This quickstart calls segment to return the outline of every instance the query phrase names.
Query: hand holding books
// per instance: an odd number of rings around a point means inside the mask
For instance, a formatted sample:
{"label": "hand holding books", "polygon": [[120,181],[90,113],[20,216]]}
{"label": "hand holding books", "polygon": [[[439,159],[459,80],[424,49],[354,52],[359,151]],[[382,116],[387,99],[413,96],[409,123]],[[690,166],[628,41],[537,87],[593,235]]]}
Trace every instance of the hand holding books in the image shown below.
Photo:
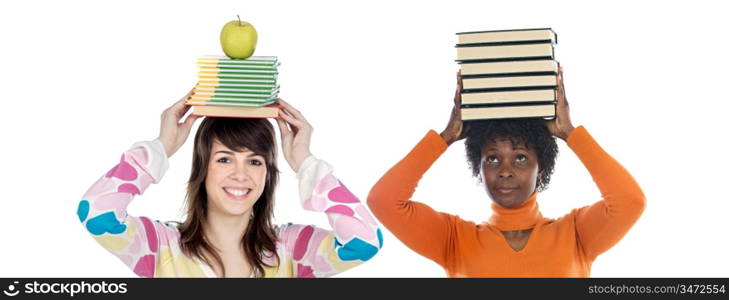
{"label": "hand holding books", "polygon": [[199,117],[200,116],[190,115],[181,124],[180,121],[185,114],[190,108],[185,102],[191,98],[194,94],[194,88],[183,97],[162,113],[161,118],[160,133],[158,139],[164,146],[167,157],[172,156],[184,143],[189,135],[192,126]]}
{"label": "hand holding books", "polygon": [[454,104],[449,121],[446,127],[440,134],[449,146],[456,141],[464,138],[466,130],[464,129],[465,125],[461,118],[461,101],[462,81],[461,74],[460,70],[457,74],[457,86],[454,98]]}
{"label": "hand holding books", "polygon": [[281,134],[282,148],[285,158],[294,172],[298,173],[299,168],[305,159],[312,155],[309,148],[313,128],[299,111],[282,99],[278,99],[278,103],[280,107],[279,112],[279,118],[276,118]]}
{"label": "hand holding books", "polygon": [[567,102],[563,81],[563,71],[562,67],[559,67],[557,77],[556,102],[556,115],[555,119],[551,120],[546,123],[549,130],[552,135],[566,141],[569,136],[574,129],[573,125],[570,118],[568,100]]}

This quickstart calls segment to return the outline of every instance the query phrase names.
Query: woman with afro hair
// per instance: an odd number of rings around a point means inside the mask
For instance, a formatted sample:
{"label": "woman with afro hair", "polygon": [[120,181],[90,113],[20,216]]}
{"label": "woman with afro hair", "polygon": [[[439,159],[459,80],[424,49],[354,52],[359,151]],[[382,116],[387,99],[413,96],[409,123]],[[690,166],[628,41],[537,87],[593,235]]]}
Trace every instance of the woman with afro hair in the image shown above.
{"label": "woman with afro hair", "polygon": [[[368,198],[368,205],[379,220],[408,247],[442,266],[450,277],[589,277],[592,264],[596,257],[616,244],[628,231],[641,215],[645,205],[645,198],[638,184],[626,170],[600,147],[583,126],[574,127],[571,121],[560,68],[558,75],[556,118],[552,120],[523,119],[486,120],[463,123],[460,116],[461,80],[459,75],[453,110],[447,127],[439,134],[431,129],[406,157],[390,169],[373,187]],[[447,213],[439,212],[422,203],[410,200],[420,179],[440,155],[454,142],[465,138],[468,161],[474,176],[481,180],[492,203],[492,214],[488,221],[478,224]],[[557,220],[542,217],[537,202],[538,192],[546,190],[553,171],[558,150],[555,137],[564,140],[586,167],[602,195],[602,199],[591,205],[575,209]]]}

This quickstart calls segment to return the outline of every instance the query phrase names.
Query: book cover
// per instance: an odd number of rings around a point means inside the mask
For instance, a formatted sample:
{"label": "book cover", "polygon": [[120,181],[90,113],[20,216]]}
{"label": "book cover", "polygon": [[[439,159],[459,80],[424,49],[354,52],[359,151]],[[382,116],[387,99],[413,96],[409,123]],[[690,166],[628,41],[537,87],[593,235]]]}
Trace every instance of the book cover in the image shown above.
{"label": "book cover", "polygon": [[221,106],[193,106],[191,114],[199,116],[220,117],[249,118],[277,118],[279,113],[279,106],[275,104],[273,105],[258,107],[243,107]]}
{"label": "book cover", "polygon": [[262,84],[233,84],[223,83],[215,84],[203,82],[199,82],[195,89],[200,91],[204,91],[225,90],[233,92],[238,92],[242,90],[249,90],[270,91],[280,89],[280,85]]}
{"label": "book cover", "polygon": [[501,76],[508,75],[513,76],[517,74],[526,75],[526,74],[537,75],[557,74],[559,63],[554,60],[528,60],[524,61],[491,62],[471,63],[461,63],[460,65],[461,75],[465,78],[480,75]]}
{"label": "book cover", "polygon": [[276,80],[279,75],[275,74],[251,73],[242,75],[240,74],[234,75],[220,74],[216,75],[208,74],[202,74],[198,73],[198,79],[201,81],[217,80],[221,81],[226,80],[241,80],[239,81],[248,80]]}
{"label": "book cover", "polygon": [[200,95],[196,94],[191,97],[190,100],[199,101],[266,101],[276,99],[278,96],[278,92],[269,95],[251,94],[241,94],[233,96],[228,96],[206,95]]}
{"label": "book cover", "polygon": [[220,106],[243,107],[260,107],[276,103],[276,99],[272,100],[262,101],[232,101],[220,100],[204,101],[200,101],[191,99],[187,101],[186,100],[186,104],[196,106]]}
{"label": "book cover", "polygon": [[484,46],[469,46],[457,47],[457,56],[456,61],[461,62],[477,62],[500,61],[530,60],[543,59],[554,59],[554,53],[552,44],[544,43],[542,44],[514,45]]}
{"label": "book cover", "polygon": [[511,90],[520,89],[526,87],[546,87],[544,88],[556,87],[557,83],[557,75],[545,75],[541,76],[523,76],[501,77],[468,78],[462,78],[464,91],[504,89],[505,90]]}
{"label": "book cover", "polygon": [[213,76],[223,76],[246,75],[262,75],[260,74],[274,75],[279,72],[275,70],[261,69],[256,69],[234,70],[208,69],[201,69],[198,73],[199,75],[208,77]]}
{"label": "book cover", "polygon": [[198,62],[207,63],[220,63],[230,65],[249,65],[253,64],[266,65],[270,65],[274,64],[278,62],[278,57],[274,56],[252,56],[248,58],[244,59],[235,59],[222,55],[206,55],[197,59]]}
{"label": "book cover", "polygon": [[225,95],[234,96],[238,96],[247,94],[260,95],[271,95],[275,93],[278,93],[279,89],[234,89],[230,90],[222,89],[210,89],[212,90],[194,88],[194,94],[199,96],[204,95],[208,95],[227,96]]}
{"label": "book cover", "polygon": [[458,40],[458,44],[501,44],[536,43],[557,43],[557,34],[550,28],[536,28],[532,29],[495,30],[491,31],[476,31],[456,33]]}
{"label": "book cover", "polygon": [[464,121],[475,120],[498,119],[523,118],[554,118],[556,113],[554,102],[549,104],[516,105],[504,106],[465,107],[461,107],[461,119]]}
{"label": "book cover", "polygon": [[198,63],[199,70],[259,70],[272,70],[274,71],[278,69],[279,63],[272,65],[236,65],[214,64],[208,64]]}
{"label": "book cover", "polygon": [[551,102],[556,101],[556,89],[537,89],[533,90],[498,91],[492,92],[475,92],[471,93],[461,92],[461,101],[462,105],[487,104],[510,103],[544,102]]}

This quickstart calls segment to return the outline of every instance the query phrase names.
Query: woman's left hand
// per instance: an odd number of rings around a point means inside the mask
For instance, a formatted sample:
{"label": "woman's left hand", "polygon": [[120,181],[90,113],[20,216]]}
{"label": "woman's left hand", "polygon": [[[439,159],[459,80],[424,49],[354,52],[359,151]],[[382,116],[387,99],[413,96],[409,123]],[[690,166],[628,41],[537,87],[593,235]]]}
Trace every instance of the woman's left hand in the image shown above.
{"label": "woman's left hand", "polygon": [[573,125],[570,118],[568,100],[567,102],[563,81],[563,71],[562,67],[559,67],[557,78],[557,88],[556,92],[557,96],[556,111],[556,116],[554,120],[549,120],[546,124],[551,134],[561,139],[566,141],[569,136],[574,129]]}
{"label": "woman's left hand", "polygon": [[299,168],[304,160],[312,155],[309,148],[313,128],[299,111],[283,100],[279,98],[278,102],[280,105],[279,118],[276,119],[281,133],[282,147],[285,158],[294,172],[298,172]]}

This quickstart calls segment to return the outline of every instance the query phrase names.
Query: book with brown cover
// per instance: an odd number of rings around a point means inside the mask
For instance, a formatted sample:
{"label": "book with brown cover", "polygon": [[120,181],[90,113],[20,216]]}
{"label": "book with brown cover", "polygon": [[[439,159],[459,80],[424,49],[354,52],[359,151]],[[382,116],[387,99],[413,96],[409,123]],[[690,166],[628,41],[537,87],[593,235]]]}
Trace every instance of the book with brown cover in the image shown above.
{"label": "book with brown cover", "polygon": [[244,118],[278,118],[280,106],[276,104],[271,105],[258,107],[243,107],[221,106],[192,106],[192,115],[202,116],[217,117]]}

